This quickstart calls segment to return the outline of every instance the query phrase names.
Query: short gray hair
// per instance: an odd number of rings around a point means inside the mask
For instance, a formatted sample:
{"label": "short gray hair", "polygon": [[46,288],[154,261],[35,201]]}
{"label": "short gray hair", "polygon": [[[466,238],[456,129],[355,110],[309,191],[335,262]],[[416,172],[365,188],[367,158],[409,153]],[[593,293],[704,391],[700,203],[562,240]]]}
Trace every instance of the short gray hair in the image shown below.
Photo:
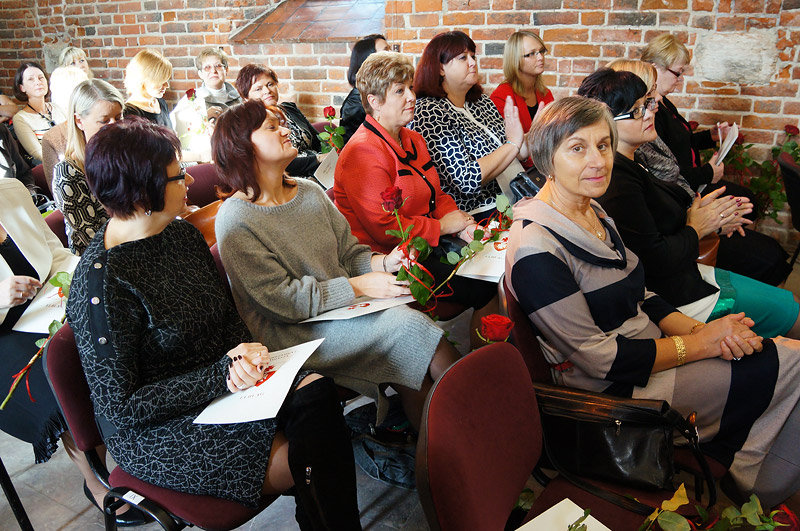
{"label": "short gray hair", "polygon": [[367,114],[373,115],[373,110],[366,97],[371,94],[377,97],[380,103],[384,103],[388,88],[394,83],[403,83],[414,80],[414,68],[410,58],[400,53],[391,51],[383,51],[369,55],[356,74],[356,87],[359,91],[363,106]]}
{"label": "short gray hair", "polygon": [[566,97],[547,105],[544,109],[536,118],[526,136],[526,140],[535,165],[539,172],[546,176],[552,174],[554,155],[559,146],[569,137],[580,129],[604,121],[609,127],[612,145],[615,152],[617,147],[617,129],[607,105],[597,100],[583,97]]}

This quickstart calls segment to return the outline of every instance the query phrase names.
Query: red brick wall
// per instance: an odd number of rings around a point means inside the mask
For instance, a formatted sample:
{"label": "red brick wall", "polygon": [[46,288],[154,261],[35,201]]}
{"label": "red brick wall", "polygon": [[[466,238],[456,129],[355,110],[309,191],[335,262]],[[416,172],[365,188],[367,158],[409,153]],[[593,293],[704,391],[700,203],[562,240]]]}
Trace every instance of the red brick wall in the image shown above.
{"label": "red brick wall", "polygon": [[[800,41],[800,0],[386,0],[385,32],[390,42],[400,44],[401,51],[417,56],[430,38],[442,30],[463,29],[476,40],[485,87],[490,90],[502,80],[502,44],[511,32],[522,27],[538,29],[551,50],[546,62],[546,81],[557,97],[571,94],[586,74],[613,58],[638,56],[640,48],[655,34],[665,31],[677,33],[692,49],[702,32],[742,32],[752,29],[768,29],[777,32],[779,57],[771,83],[759,86],[706,82],[689,74],[673,101],[686,111],[687,117],[707,124],[722,119],[742,121],[747,138],[758,143],[764,156],[769,146],[782,139],[780,132],[786,123],[798,124],[800,117],[800,68],[797,64]],[[228,35],[262,13],[274,0],[259,3],[258,7],[248,0],[139,0],[88,2],[83,0],[4,0],[0,6],[0,79],[5,80],[2,91],[8,94],[14,69],[21,59],[44,59],[46,49],[60,49],[66,42],[86,49],[95,74],[120,86],[127,59],[146,46],[160,49],[174,63],[175,73],[171,91],[166,96],[173,101],[196,82],[192,58],[202,46],[221,45],[233,56],[230,78],[234,78],[239,65],[260,61],[274,67],[282,81],[282,97],[296,100],[312,122],[321,118],[323,105],[337,106],[350,89],[345,77],[350,53],[348,43],[337,42],[228,45]]]}

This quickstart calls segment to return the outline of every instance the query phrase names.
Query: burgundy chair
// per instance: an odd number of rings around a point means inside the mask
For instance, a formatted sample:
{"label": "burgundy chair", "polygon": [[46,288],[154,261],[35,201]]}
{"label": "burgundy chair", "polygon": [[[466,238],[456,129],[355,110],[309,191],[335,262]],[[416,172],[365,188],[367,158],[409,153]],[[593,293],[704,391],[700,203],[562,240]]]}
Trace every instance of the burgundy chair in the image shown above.
{"label": "burgundy chair", "polygon": [[178,530],[190,525],[216,530],[231,529],[242,525],[254,517],[278,496],[265,499],[260,507],[252,508],[230,501],[212,497],[182,493],[150,484],[131,476],[118,467],[109,473],[95,449],[104,443],[96,424],[88,385],[83,372],[73,333],[69,325],[65,324],[51,340],[45,354],[45,367],[46,373],[78,449],[84,452],[94,473],[110,490],[104,499],[105,530],[116,530],[115,513],[126,501],[148,514],[166,530]]}
{"label": "burgundy chair", "polygon": [[218,211],[224,200],[216,200],[186,215],[183,219],[193,225],[200,231],[209,247],[216,243],[215,226],[215,221]]}
{"label": "burgundy chair", "polygon": [[201,207],[205,206],[219,199],[216,194],[215,187],[221,183],[217,174],[216,164],[210,163],[205,163],[187,167],[185,171],[194,178],[194,183],[188,187],[187,196],[189,204],[195,205]]}
{"label": "burgundy chair", "polygon": [[69,243],[66,231],[65,219],[63,213],[59,210],[54,210],[44,219],[51,230],[59,239],[65,248],[69,248]]}
{"label": "burgundy chair", "polygon": [[45,175],[44,169],[42,164],[38,164],[38,165],[32,168],[31,173],[33,177],[35,186],[38,188],[38,193],[45,195],[49,200],[53,200],[53,196],[47,181]]}
{"label": "burgundy chair", "polygon": [[[459,360],[437,381],[426,400],[416,454],[416,474],[417,488],[427,520],[432,530],[451,530],[494,531],[503,529],[531,471],[542,456],[543,445],[538,407],[534,388],[519,352],[509,343],[495,343],[482,348]],[[552,479],[535,501],[525,520],[529,520],[566,498],[585,508],[590,508],[592,516],[614,530],[636,530],[645,518],[592,495],[559,477]]]}
{"label": "burgundy chair", "polygon": [[[533,383],[552,384],[553,380],[550,367],[545,358],[540,346],[538,338],[539,333],[521,307],[511,291],[504,275],[499,284],[499,302],[501,312],[515,322],[511,334],[511,341],[520,351]],[[698,499],[702,498],[704,491],[704,474],[690,449],[679,447],[675,447],[674,462],[677,470],[683,470],[694,477],[695,495]],[[721,463],[710,457],[706,457],[711,473],[715,480],[719,480],[727,474],[727,468]],[[539,475],[535,473],[536,478],[540,479]]]}

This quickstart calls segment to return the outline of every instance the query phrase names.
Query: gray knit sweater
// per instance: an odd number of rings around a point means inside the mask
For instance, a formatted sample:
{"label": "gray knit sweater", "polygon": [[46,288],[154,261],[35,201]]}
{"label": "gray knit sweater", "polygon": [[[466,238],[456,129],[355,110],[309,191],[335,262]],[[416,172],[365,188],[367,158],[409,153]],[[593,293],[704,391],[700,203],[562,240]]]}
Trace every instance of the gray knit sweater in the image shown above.
{"label": "gray knit sweater", "polygon": [[[355,297],[347,278],[370,272],[371,251],[354,237],[346,220],[317,184],[297,179],[297,196],[283,205],[266,208],[234,197],[224,202],[216,218],[216,234],[222,260],[229,277],[237,309],[256,340],[276,350],[321,337],[327,338],[305,365],[350,388],[377,399],[379,383],[396,383],[413,388],[420,387],[442,333],[428,317],[404,305],[349,320],[329,321],[301,324],[302,320],[351,303]],[[379,416],[384,413],[385,402],[379,402]]]}

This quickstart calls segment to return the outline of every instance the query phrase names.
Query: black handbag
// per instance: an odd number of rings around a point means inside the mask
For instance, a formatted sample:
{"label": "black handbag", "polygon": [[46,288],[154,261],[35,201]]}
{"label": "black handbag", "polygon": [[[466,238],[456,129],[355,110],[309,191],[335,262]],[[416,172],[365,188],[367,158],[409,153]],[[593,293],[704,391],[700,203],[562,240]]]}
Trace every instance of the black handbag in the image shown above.
{"label": "black handbag", "polygon": [[674,432],[678,432],[687,440],[704,475],[709,491],[709,507],[716,502],[716,489],[706,459],[700,451],[697,431],[693,423],[684,418],[664,400],[622,398],[563,387],[536,383],[535,387],[541,417],[545,450],[551,463],[561,475],[581,488],[634,512],[650,515],[654,508],[622,496],[603,491],[577,476],[618,483],[638,489],[674,489]]}
{"label": "black handbag", "polygon": [[521,172],[511,181],[509,185],[514,197],[513,200],[515,203],[523,198],[535,196],[544,185],[547,179],[534,168],[530,168],[525,172]]}

